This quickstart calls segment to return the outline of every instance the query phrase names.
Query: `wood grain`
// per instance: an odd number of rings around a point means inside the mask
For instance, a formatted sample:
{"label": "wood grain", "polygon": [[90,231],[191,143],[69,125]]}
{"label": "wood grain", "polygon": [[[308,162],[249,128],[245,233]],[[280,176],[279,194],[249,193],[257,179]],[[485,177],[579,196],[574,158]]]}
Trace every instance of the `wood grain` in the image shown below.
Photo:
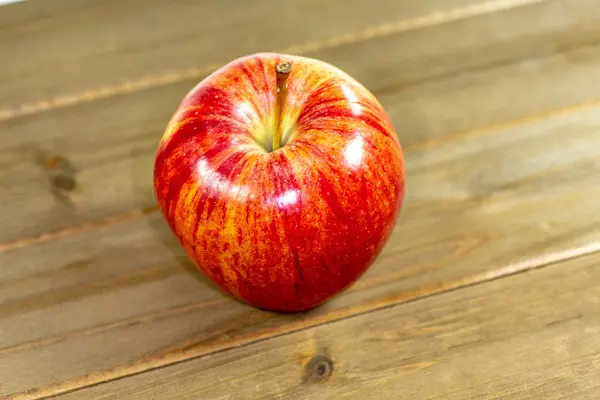
{"label": "wood grain", "polygon": [[[588,43],[600,38],[600,16],[595,12],[596,0],[575,0],[565,14],[563,2],[553,1],[426,29],[322,51],[313,54],[346,70],[374,91],[389,112],[398,129],[403,145],[408,149],[455,133],[537,113],[542,113],[579,103],[600,100],[600,90],[588,82],[600,79],[598,47]],[[31,243],[46,233],[64,229],[73,233],[72,227],[105,218],[120,220],[117,216],[144,215],[141,210],[154,207],[155,203],[151,187],[152,162],[158,139],[168,119],[183,95],[197,81],[193,80],[7,122],[0,146],[0,206],[13,210],[11,214],[1,214],[0,250]],[[50,183],[43,158],[62,155],[73,164],[76,187],[71,191],[56,191]],[[534,31],[530,29],[532,18],[538,22]],[[509,31],[502,29],[508,20],[512,24]],[[565,85],[556,85],[558,80],[564,80]],[[29,201],[21,202],[24,195]]]}
{"label": "wood grain", "polygon": [[[481,0],[423,0],[416,2],[407,1],[379,0],[376,6],[357,0],[344,1],[334,0],[324,3],[313,0],[240,2],[235,0],[212,2],[183,1],[155,3],[152,7],[140,0],[91,2],[30,0],[14,7],[15,11],[0,19],[0,53],[11,55],[0,68],[0,72],[5,80],[0,90],[0,105],[27,114],[30,107],[52,107],[52,102],[69,104],[72,97],[80,97],[80,102],[105,92],[128,90],[122,86],[141,87],[160,85],[178,80],[194,78],[211,71],[217,66],[241,55],[262,51],[299,51],[333,45],[360,32],[372,33],[385,24],[400,21],[410,21],[431,13],[480,4]],[[535,0],[497,0],[495,9],[539,1]]]}
{"label": "wood grain", "polygon": [[[0,134],[0,209],[11,211],[0,214],[0,378],[0,396],[21,393],[16,398],[41,398],[229,349],[431,295],[490,280],[600,250],[600,216],[595,212],[600,194],[600,161],[595,143],[600,143],[600,90],[592,83],[598,81],[600,24],[596,0],[553,0],[505,11],[323,48],[311,54],[344,68],[373,90],[389,110],[406,149],[409,177],[407,203],[394,234],[376,265],[352,288],[323,307],[295,317],[256,311],[222,295],[195,271],[154,209],[150,175],[154,149],[163,126],[182,95],[195,83],[197,78],[3,122]],[[3,13],[0,19],[8,31],[18,24],[40,19],[37,9],[13,6],[22,12],[12,20]],[[57,2],[65,12],[77,12],[77,2]],[[52,21],[53,3],[43,7]],[[100,8],[116,5],[105,1]]]}
{"label": "wood grain", "polygon": [[[594,143],[600,142],[600,113],[594,108],[526,124],[463,136],[411,151],[407,160],[411,168],[407,205],[386,249],[374,267],[349,290],[326,305],[300,316],[285,316],[254,310],[223,296],[202,278],[194,279],[193,269],[157,213],[125,224],[119,224],[0,254],[0,264],[10,266],[2,275],[0,375],[16,377],[2,383],[2,393],[13,393],[34,388],[26,398],[69,390],[269,337],[412,299],[600,250],[600,216],[595,212],[600,191],[600,163]],[[43,330],[29,328],[43,325]]]}
{"label": "wood grain", "polygon": [[594,255],[507,278],[427,298],[267,340],[79,391],[57,398],[61,400],[80,399],[144,399],[150,397],[165,399],[359,399],[364,400],[409,398],[422,399],[591,399],[600,397],[600,256]]}

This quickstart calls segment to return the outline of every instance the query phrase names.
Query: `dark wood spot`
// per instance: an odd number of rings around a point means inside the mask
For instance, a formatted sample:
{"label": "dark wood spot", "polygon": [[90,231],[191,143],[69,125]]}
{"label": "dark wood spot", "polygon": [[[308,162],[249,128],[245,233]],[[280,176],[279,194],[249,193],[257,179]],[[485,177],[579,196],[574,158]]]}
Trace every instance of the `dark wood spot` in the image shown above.
{"label": "dark wood spot", "polygon": [[309,383],[324,382],[330,377],[333,372],[334,368],[334,364],[332,360],[328,357],[324,355],[316,355],[306,364],[305,368],[303,380],[304,383]]}
{"label": "dark wood spot", "polygon": [[44,155],[42,158],[42,166],[48,177],[51,187],[51,191],[55,193],[57,192],[72,192],[77,186],[74,169],[69,161],[64,157],[53,155]]}
{"label": "dark wood spot", "polygon": [[76,184],[75,180],[71,177],[66,175],[58,174],[51,178],[51,183],[54,188],[67,191],[71,191],[75,189],[76,185]]}

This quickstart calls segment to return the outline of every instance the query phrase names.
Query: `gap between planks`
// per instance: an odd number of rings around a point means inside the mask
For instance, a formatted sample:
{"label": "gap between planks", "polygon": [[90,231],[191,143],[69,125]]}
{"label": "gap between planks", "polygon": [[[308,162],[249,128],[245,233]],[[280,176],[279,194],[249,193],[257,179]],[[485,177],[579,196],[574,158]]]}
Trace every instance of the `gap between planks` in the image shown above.
{"label": "gap between planks", "polygon": [[497,269],[465,277],[441,284],[436,284],[412,290],[385,298],[310,318],[297,320],[286,325],[284,329],[278,328],[267,329],[202,348],[193,348],[164,356],[145,359],[129,364],[57,383],[32,389],[27,391],[12,394],[4,398],[16,400],[38,400],[77,391],[82,389],[131,376],[209,355],[257,343],[266,340],[298,332],[318,326],[328,324],[378,311],[398,305],[485,283],[507,277],[600,252],[600,241],[596,241],[580,247],[546,254],[541,256],[506,265]]}
{"label": "gap between planks", "polygon": [[[317,51],[384,37],[391,35],[440,25],[535,4],[547,2],[554,0],[491,0],[489,1],[443,11],[436,12],[423,16],[410,19],[402,19],[367,28],[357,32],[333,36],[323,40],[289,46],[275,52],[287,54],[309,54]],[[6,121],[20,117],[32,115],[51,110],[67,107],[120,95],[132,93],[143,90],[181,82],[188,79],[200,78],[218,69],[221,65],[216,63],[212,63],[201,67],[193,67],[186,69],[138,78],[126,81],[120,84],[105,86],[77,93],[59,95],[53,98],[27,103],[12,107],[0,108],[0,121]]]}
{"label": "gap between planks", "polygon": [[[600,98],[566,107],[555,109],[521,117],[511,120],[470,130],[457,132],[426,140],[404,148],[406,153],[419,149],[433,147],[439,144],[470,136],[492,132],[498,130],[525,125],[586,110],[600,107]],[[7,252],[32,245],[42,243],[104,227],[139,219],[158,211],[158,204],[144,208],[132,210],[107,217],[86,222],[82,224],[10,241],[0,244],[0,253]]]}

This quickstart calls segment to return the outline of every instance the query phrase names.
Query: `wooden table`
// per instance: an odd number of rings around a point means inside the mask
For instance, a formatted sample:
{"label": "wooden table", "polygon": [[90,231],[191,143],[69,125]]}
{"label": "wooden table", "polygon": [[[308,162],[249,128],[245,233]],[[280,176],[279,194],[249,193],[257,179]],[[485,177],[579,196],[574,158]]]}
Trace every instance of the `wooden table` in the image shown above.
{"label": "wooden table", "polygon": [[[598,0],[338,0],[254,1],[30,0],[0,8],[0,397],[25,399],[198,399],[600,399],[600,16]],[[229,299],[197,273],[157,212],[151,181],[154,152],[165,125],[183,95],[204,76],[231,59],[257,51],[281,51],[323,59],[342,68],[374,92],[392,117],[405,151],[408,170],[407,199],[397,226],[380,259],[354,286],[323,306],[301,315],[281,315],[254,309]]]}

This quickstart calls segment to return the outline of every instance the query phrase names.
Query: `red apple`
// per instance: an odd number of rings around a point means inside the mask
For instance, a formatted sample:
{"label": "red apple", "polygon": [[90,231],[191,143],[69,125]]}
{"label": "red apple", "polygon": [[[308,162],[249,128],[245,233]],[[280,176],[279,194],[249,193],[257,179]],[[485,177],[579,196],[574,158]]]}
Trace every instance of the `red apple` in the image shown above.
{"label": "red apple", "polygon": [[154,173],[155,192],[161,209],[172,230],[198,268],[226,292],[258,308],[284,312],[307,310],[320,304],[347,288],[369,268],[387,241],[395,224],[404,197],[405,171],[401,147],[392,123],[377,100],[367,89],[341,70],[319,60],[289,55],[261,53],[240,58],[222,67],[203,80],[185,96],[168,125],[157,149]]}

